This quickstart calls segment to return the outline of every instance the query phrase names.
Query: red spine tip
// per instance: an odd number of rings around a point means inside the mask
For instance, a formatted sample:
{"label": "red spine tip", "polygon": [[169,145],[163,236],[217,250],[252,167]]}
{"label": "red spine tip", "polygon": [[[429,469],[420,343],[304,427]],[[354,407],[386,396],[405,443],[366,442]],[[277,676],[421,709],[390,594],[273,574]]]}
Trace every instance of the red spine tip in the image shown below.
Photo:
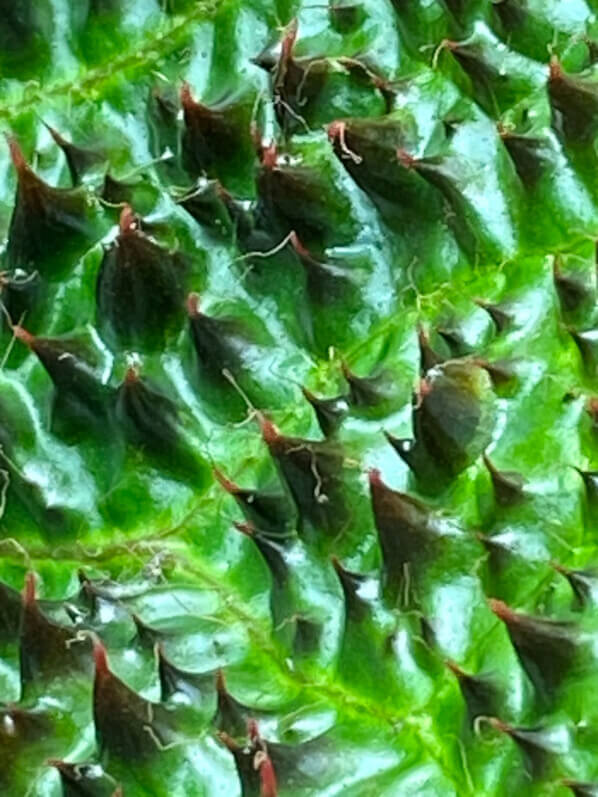
{"label": "red spine tip", "polygon": [[14,136],[8,136],[7,140],[9,148],[11,160],[16,170],[20,173],[28,169],[28,165],[26,161],[21,148],[17,140]]}
{"label": "red spine tip", "polygon": [[260,765],[260,772],[261,790],[260,797],[277,797],[278,793],[276,775],[272,761],[269,756],[265,753]]}
{"label": "red spine tip", "polygon": [[30,348],[32,348],[35,341],[35,337],[29,332],[24,328],[18,325],[14,325],[12,329],[13,334],[15,338],[23,343]]}
{"label": "red spine tip", "polygon": [[378,487],[383,485],[383,483],[380,470],[376,468],[372,468],[368,470],[368,475],[370,486],[374,487]]}
{"label": "red spine tip", "polygon": [[327,128],[328,139],[332,142],[336,141],[337,139],[341,139],[344,135],[346,125],[345,121],[337,120],[330,123]]}
{"label": "red spine tip", "polygon": [[424,398],[432,392],[433,388],[432,384],[429,380],[424,378],[419,381],[417,393],[418,398],[421,402]]}
{"label": "red spine tip", "polygon": [[227,492],[231,494],[235,494],[239,492],[240,488],[237,484],[226,477],[218,468],[214,467],[213,469],[213,473],[216,479],[220,484]]}
{"label": "red spine tip", "polygon": [[96,677],[105,676],[110,673],[106,648],[99,638],[95,638],[93,646],[93,655],[95,666]]}
{"label": "red spine tip", "polygon": [[294,18],[287,27],[282,42],[281,60],[287,60],[291,58],[293,49],[296,41],[298,30],[298,22],[297,18]]}
{"label": "red spine tip", "polygon": [[36,580],[34,572],[28,572],[26,575],[23,596],[23,601],[25,606],[31,606],[35,604],[36,598]]}
{"label": "red spine tip", "polygon": [[289,235],[289,239],[293,247],[297,254],[304,257],[309,256],[309,252],[305,246],[301,242],[295,231],[291,231]]}
{"label": "red spine tip", "polygon": [[125,384],[129,386],[135,384],[139,381],[139,371],[137,367],[131,364],[127,369],[124,380]]}
{"label": "red spine tip", "polygon": [[120,234],[123,235],[134,232],[138,230],[138,224],[132,208],[129,204],[125,204],[121,212],[119,223]]}
{"label": "red spine tip", "polygon": [[396,153],[397,159],[402,166],[407,169],[411,169],[415,167],[418,161],[413,155],[409,154],[406,150],[402,149],[398,149]]}
{"label": "red spine tip", "polygon": [[186,301],[186,307],[188,316],[192,319],[198,318],[200,315],[200,299],[199,294],[195,293],[190,293]]}
{"label": "red spine tip", "polygon": [[258,413],[257,417],[264,442],[269,445],[275,442],[279,439],[280,435],[278,428],[268,419],[260,413]]}
{"label": "red spine tip", "polygon": [[517,614],[503,601],[492,598],[488,600],[488,604],[492,612],[500,619],[505,622],[511,622],[517,619]]}
{"label": "red spine tip", "polygon": [[265,169],[272,169],[276,167],[277,163],[278,155],[277,148],[275,142],[271,142],[268,146],[263,146],[261,150],[261,162]]}

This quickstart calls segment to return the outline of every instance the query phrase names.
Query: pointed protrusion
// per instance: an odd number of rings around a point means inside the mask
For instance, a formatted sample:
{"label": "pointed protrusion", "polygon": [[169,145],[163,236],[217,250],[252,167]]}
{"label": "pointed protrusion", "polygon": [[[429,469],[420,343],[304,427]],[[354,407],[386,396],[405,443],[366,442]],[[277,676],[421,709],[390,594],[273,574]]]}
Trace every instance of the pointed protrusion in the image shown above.
{"label": "pointed protrusion", "polygon": [[469,725],[473,728],[477,717],[482,716],[492,716],[501,706],[501,700],[500,695],[496,687],[487,677],[468,673],[452,661],[448,660],[445,665],[456,677],[464,700],[466,705]]}
{"label": "pointed protrusion", "polygon": [[62,150],[65,156],[71,177],[73,185],[78,185],[81,181],[83,175],[106,160],[103,154],[94,150],[78,147],[64,138],[56,129],[49,125],[44,123],[47,129],[55,142]]}
{"label": "pointed protrusion", "polygon": [[221,485],[236,501],[247,520],[255,529],[273,538],[283,536],[292,523],[293,519],[293,513],[285,496],[279,493],[268,492],[260,490],[242,488],[237,484],[229,479],[217,468],[213,468],[213,472],[217,480]]}
{"label": "pointed protrusion", "polygon": [[219,669],[216,674],[217,709],[212,722],[219,731],[233,737],[239,737],[244,735],[247,726],[247,723],[252,713],[250,709],[235,699],[229,692],[226,685],[226,681],[223,670]]}
{"label": "pointed protrusion", "polygon": [[414,410],[414,443],[408,447],[395,447],[400,456],[404,459],[416,476],[422,488],[431,492],[439,490],[477,459],[490,442],[495,410],[495,399],[488,376],[480,365],[469,360],[452,360],[432,369],[420,383]]}
{"label": "pointed protrusion", "polygon": [[365,618],[369,612],[369,608],[366,602],[359,594],[359,590],[364,580],[364,576],[360,574],[347,570],[342,566],[336,556],[333,556],[331,561],[335,570],[342,588],[344,596],[346,617],[353,622],[359,622]]}
{"label": "pointed protrusion", "polygon": [[134,344],[143,348],[151,348],[163,343],[164,337],[176,319],[182,316],[186,270],[181,257],[169,252],[141,231],[140,220],[129,205],[124,205],[120,216],[119,234],[105,251],[97,278],[96,293],[98,320],[101,331],[113,342],[124,345]]}
{"label": "pointed protrusion", "polygon": [[559,114],[565,136],[577,143],[589,142],[595,133],[598,125],[598,87],[594,81],[575,75],[566,74],[557,56],[553,55],[550,61],[549,70],[548,91],[550,100],[553,110]]}
{"label": "pointed protrusion", "polygon": [[551,758],[556,753],[562,752],[559,746],[555,745],[548,732],[541,728],[532,728],[516,727],[495,717],[490,717],[487,721],[494,729],[508,736],[517,744],[524,758],[526,767],[532,778],[538,778],[544,775]]}
{"label": "pointed protrusion", "polygon": [[302,392],[304,396],[313,408],[320,428],[325,437],[331,437],[337,432],[341,425],[349,410],[349,406],[347,400],[344,396],[339,396],[331,398],[320,398],[304,387],[302,387]]}
{"label": "pointed protrusion", "polygon": [[[9,229],[6,257],[9,268],[41,269],[48,258],[48,252],[54,250],[58,253],[73,244],[89,237],[91,232],[88,216],[88,203],[84,194],[79,191],[54,188],[39,178],[28,165],[15,137],[9,137],[8,141],[11,158],[18,177],[16,198]],[[55,275],[48,273],[50,279]]]}
{"label": "pointed protrusion", "polygon": [[233,97],[225,97],[213,105],[208,105],[197,101],[193,98],[190,85],[184,81],[180,91],[180,98],[185,128],[182,140],[183,157],[186,169],[194,175],[213,172],[220,165],[238,156],[240,151],[249,147],[248,126],[251,107]]}
{"label": "pointed protrusion", "polygon": [[126,441],[157,461],[172,474],[187,479],[193,479],[204,473],[204,463],[184,434],[176,404],[153,384],[141,377],[137,367],[129,367],[121,384],[117,390],[114,404],[115,416],[120,428],[124,433]]}
{"label": "pointed protrusion", "polygon": [[311,302],[316,305],[328,308],[330,304],[347,298],[356,288],[350,271],[337,263],[324,261],[312,254],[302,243],[296,233],[292,231],[289,236],[291,245],[295,251],[306,275],[307,291]]}
{"label": "pointed protrusion", "polygon": [[554,259],[553,274],[555,286],[562,307],[565,312],[574,312],[579,309],[582,304],[591,297],[591,292],[589,288],[579,276],[565,273],[563,272],[558,258]]}
{"label": "pointed protrusion", "polygon": [[568,582],[575,596],[577,607],[582,609],[595,603],[598,597],[598,569],[572,569],[555,562],[554,561],[553,566],[556,572],[560,573]]}
{"label": "pointed protrusion", "polygon": [[24,692],[32,682],[49,679],[70,672],[87,672],[90,668],[90,641],[88,636],[79,634],[78,629],[61,625],[47,618],[42,612],[36,599],[35,575],[31,571],[26,576],[22,602],[22,611],[20,629],[20,645],[19,650],[21,681]]}
{"label": "pointed protrusion", "polygon": [[103,382],[96,361],[96,352],[77,339],[36,337],[20,325],[12,328],[14,337],[29,348],[37,357],[53,383],[57,399],[62,402],[62,406],[87,421],[105,423],[109,400],[113,394],[111,388]]}
{"label": "pointed protrusion", "polygon": [[[275,765],[270,755],[270,747],[260,735],[255,720],[249,719],[247,723],[247,743],[244,747],[239,744],[228,733],[220,733],[219,737],[234,756],[243,794],[264,797],[277,797],[278,789]],[[275,745],[276,749],[290,749],[282,745]]]}
{"label": "pointed protrusion", "polygon": [[274,424],[260,415],[259,420],[263,438],[277,466],[281,478],[288,488],[298,511],[301,522],[310,524],[314,530],[326,532],[340,528],[347,520],[346,509],[342,493],[343,454],[339,447],[329,442],[320,442],[282,435]]}
{"label": "pointed protrusion", "polygon": [[349,386],[349,394],[348,399],[350,404],[355,407],[372,407],[382,403],[388,400],[390,396],[390,391],[388,381],[386,375],[380,374],[368,377],[360,377],[353,373],[346,362],[342,361],[341,366],[343,375]]}
{"label": "pointed protrusion", "polygon": [[396,596],[404,585],[408,570],[417,575],[418,565],[427,558],[434,555],[439,539],[438,533],[429,510],[424,504],[404,493],[393,490],[384,483],[378,470],[373,468],[369,473],[370,492],[375,523],[382,554],[384,583],[392,596]]}
{"label": "pointed protrusion", "polygon": [[495,326],[498,333],[502,333],[512,325],[514,321],[514,315],[511,309],[507,304],[497,303],[492,303],[478,298],[474,299],[475,303],[489,314]]}
{"label": "pointed protrusion", "polygon": [[60,776],[64,797],[112,797],[120,791],[111,777],[96,763],[72,763],[59,759],[49,759],[46,763],[57,770]]}
{"label": "pointed protrusion", "polygon": [[158,670],[161,692],[161,699],[165,701],[178,693],[186,696],[191,705],[200,706],[207,701],[212,701],[216,691],[213,671],[201,673],[191,672],[182,669],[173,664],[167,657],[162,644],[158,643],[155,648],[158,662]]}
{"label": "pointed protrusion", "polygon": [[573,624],[538,618],[514,611],[503,601],[491,599],[489,605],[494,614],[504,623],[521,664],[535,687],[539,696],[546,702],[552,701],[555,697],[556,692],[573,667],[578,649],[575,626]]}
{"label": "pointed protrusion", "polygon": [[192,293],[187,297],[186,306],[192,342],[200,365],[209,372],[220,377],[226,369],[233,374],[237,374],[245,369],[245,358],[248,350],[255,346],[246,328],[235,318],[228,316],[217,317],[208,315],[202,310],[198,293]]}
{"label": "pointed protrusion", "polygon": [[420,356],[420,372],[423,377],[431,369],[440,364],[448,358],[439,353],[434,350],[431,345],[429,336],[423,326],[418,325],[418,340]]}
{"label": "pointed protrusion", "polygon": [[569,789],[575,797],[598,797],[598,783],[595,783],[583,781],[578,781],[570,779],[565,779],[561,781],[563,786]]}
{"label": "pointed protrusion", "polygon": [[93,694],[93,713],[97,743],[101,757],[107,758],[113,755],[123,760],[134,760],[155,755],[174,739],[168,715],[161,705],[152,703],[141,697],[112,673],[104,644],[96,637],[93,649],[95,665],[95,674]]}
{"label": "pointed protrusion", "polygon": [[491,477],[494,493],[497,503],[503,506],[512,506],[524,500],[525,498],[524,488],[526,483],[524,478],[518,473],[514,471],[501,471],[496,468],[486,454],[483,454],[483,461]]}

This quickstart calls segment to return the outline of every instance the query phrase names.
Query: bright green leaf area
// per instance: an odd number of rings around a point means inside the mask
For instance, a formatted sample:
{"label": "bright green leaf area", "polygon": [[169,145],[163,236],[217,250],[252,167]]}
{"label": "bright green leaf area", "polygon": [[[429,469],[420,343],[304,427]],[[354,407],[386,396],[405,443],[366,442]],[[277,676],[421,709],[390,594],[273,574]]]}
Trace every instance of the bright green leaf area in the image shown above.
{"label": "bright green leaf area", "polygon": [[[83,420],[61,405],[48,373],[3,321],[0,336],[0,581],[21,592],[27,571],[35,571],[43,612],[68,627],[77,606],[81,625],[103,639],[113,672],[145,698],[161,700],[155,652],[135,627],[133,614],[157,633],[169,661],[191,673],[224,670],[229,693],[252,710],[264,739],[300,750],[292,775],[278,774],[280,797],[420,797],[569,794],[561,778],[598,782],[598,713],[597,604],[576,607],[569,584],[552,564],[587,570],[598,563],[595,507],[578,471],[598,470],[597,424],[587,409],[598,379],[598,335],[596,306],[598,191],[595,129],[586,137],[568,132],[552,106],[547,85],[551,53],[567,74],[597,87],[598,3],[594,0],[356,0],[354,12],[342,16],[324,0],[29,0],[0,20],[0,118],[3,130],[14,135],[35,172],[51,186],[71,187],[69,167],[47,124],[77,146],[102,154],[81,181],[90,223],[83,240],[62,249],[54,240],[34,265],[44,284],[29,310],[14,320],[37,336],[77,338],[94,354],[100,383],[118,387],[131,363],[178,407],[182,448],[195,465],[193,479],[177,470],[178,450],[167,462],[99,420]],[[268,257],[248,257],[235,238],[203,227],[177,202],[194,184],[183,164],[178,93],[184,80],[206,105],[234,96],[280,150],[318,174],[324,188],[319,199],[329,222],[319,247],[324,259],[339,261],[351,274],[356,290],[334,302],[308,295],[305,273],[279,235]],[[214,466],[245,488],[283,489],[254,414],[264,412],[286,436],[323,438],[302,386],[324,398],[346,393],[342,362],[361,377],[382,372],[393,388],[382,408],[354,408],[339,428],[347,516],[338,532],[290,530],[283,552],[288,574],[280,585],[253,541],[235,529],[241,510],[211,475]],[[187,291],[198,292],[206,314],[233,317],[258,341],[241,376],[214,380],[199,372],[184,307],[158,343],[149,336],[125,346],[105,332],[95,292],[105,250],[115,241],[122,204],[99,199],[105,173],[132,186],[131,203],[158,244],[185,260]],[[0,728],[0,792],[11,797],[60,797],[63,786],[47,758],[99,762],[92,710],[93,675],[58,672],[21,690],[18,638],[0,640],[0,700],[41,716],[44,730],[29,737]],[[384,436],[412,438],[413,393],[420,389],[419,326],[445,359],[475,358],[508,371],[508,383],[478,385],[483,411],[467,466],[445,483],[415,477]],[[216,734],[214,696],[195,702],[176,695],[165,703],[177,730],[175,743],[144,759],[104,759],[106,796],[120,783],[125,797],[236,797],[243,794],[233,757]],[[442,188],[410,171],[394,195],[376,203],[335,153],[325,127],[337,119],[385,117],[384,95],[342,66],[342,57],[361,58],[393,88],[389,118],[402,126],[405,141],[390,148],[389,172],[398,148],[442,166]],[[436,514],[446,542],[413,587],[418,597],[385,595],[367,474],[378,467],[386,483],[424,501]],[[502,623],[487,606],[491,596],[530,614],[575,621],[587,641],[583,660],[549,705],[539,701]],[[309,103],[287,140],[277,126],[270,75],[251,60],[280,38],[291,19],[299,20],[295,54],[334,61],[316,103]],[[464,698],[446,661],[492,677],[503,695],[501,720],[542,730],[550,764],[533,780],[520,746],[482,720],[470,728]],[[257,163],[247,125],[245,149],[211,173],[238,199],[255,200]],[[538,140],[540,170],[525,181],[506,145],[505,130]],[[349,571],[364,574],[365,619],[350,619],[332,556]],[[524,476],[524,500],[507,506],[497,502],[482,448],[496,468]],[[7,146],[0,146],[0,228],[8,236],[17,180]],[[79,569],[91,580],[110,581],[114,595],[92,613],[80,594]],[[580,300],[568,305],[555,283],[555,273],[582,287]],[[478,300],[508,308],[509,324],[501,331]],[[464,41],[479,63],[468,72],[450,48]],[[524,10],[510,29],[501,6]],[[497,539],[498,557],[480,542],[479,534]]]}

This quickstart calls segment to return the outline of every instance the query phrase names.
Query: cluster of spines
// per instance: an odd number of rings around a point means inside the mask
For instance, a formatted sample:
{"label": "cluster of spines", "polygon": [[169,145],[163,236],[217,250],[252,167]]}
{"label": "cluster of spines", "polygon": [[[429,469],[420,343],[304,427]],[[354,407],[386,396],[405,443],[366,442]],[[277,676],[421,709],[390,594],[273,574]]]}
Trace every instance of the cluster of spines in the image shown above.
{"label": "cluster of spines", "polygon": [[[325,203],[317,201],[323,183],[313,171],[296,169],[281,160],[276,147],[259,145],[258,199],[251,215],[215,179],[180,202],[200,223],[213,223],[225,230],[236,228],[240,245],[251,251],[258,239],[270,243],[285,235],[304,269],[314,298],[322,285],[341,290],[350,277],[305,246],[304,239],[322,250],[330,232]],[[148,328],[157,328],[157,341],[166,331],[165,323],[185,306],[185,266],[143,232],[143,223],[126,204],[121,214],[118,238],[105,254],[97,289],[99,321],[108,340],[147,346]],[[423,328],[419,333],[423,378],[414,399],[415,441],[388,439],[419,479],[427,480],[432,465],[450,480],[480,456],[486,445],[467,450],[473,438],[450,434],[436,405],[446,406],[453,395],[470,404],[471,417],[479,415],[479,397],[471,387],[472,375],[483,382],[485,372],[495,388],[510,378],[508,367],[465,356],[457,334],[438,328],[449,353],[435,352]],[[166,398],[148,394],[136,368],[129,369],[120,388],[105,390],[63,342],[38,338],[16,323],[12,332],[40,358],[58,392],[95,413],[97,401],[136,439],[166,449],[176,435],[175,411]],[[386,125],[384,138],[376,129],[377,120],[333,120],[327,130],[335,152],[362,189],[374,196],[396,193],[397,187],[408,187],[413,172],[455,202],[455,191],[441,161],[411,155],[400,126]],[[270,421],[261,416],[261,432],[298,513],[300,530],[307,524],[321,530],[335,529],[342,520],[341,453],[327,443],[283,436]],[[86,235],[85,208],[81,196],[46,186],[30,171],[13,139],[10,151],[20,180],[7,257],[12,268],[29,267],[39,259],[31,241],[58,234]],[[383,582],[396,589],[408,565],[434,552],[435,529],[425,505],[389,489],[374,470],[370,475],[373,508],[383,556]],[[538,692],[547,697],[557,688],[575,655],[571,628],[516,613],[500,601],[492,600],[489,606],[506,625],[520,661]],[[195,101],[188,85],[183,86],[180,99],[185,123],[183,150],[188,171],[213,173],[213,167],[248,135],[235,103],[209,107]],[[278,58],[264,54],[256,61],[271,73],[275,111],[283,134],[293,134],[306,104],[316,99],[328,65],[304,63],[292,54],[298,29],[295,23],[285,33]],[[359,377],[344,364],[342,371],[348,387],[344,395],[323,399],[304,388],[325,438],[333,438],[347,413],[383,402],[387,388],[377,376]],[[191,336],[200,362],[209,369],[237,371],[240,359],[235,330],[222,319],[206,317],[193,293],[187,302]],[[569,139],[594,124],[593,94],[581,80],[566,75],[557,60],[552,60],[548,77],[549,97]],[[243,529],[251,535],[262,552],[272,543],[272,531],[280,528],[285,498],[242,489],[217,473],[218,479],[248,515]],[[276,779],[267,746],[252,723],[248,730],[254,770],[259,773],[263,797],[276,793]],[[509,506],[526,498],[521,474],[500,472],[484,454],[498,505]],[[510,131],[499,131],[523,183],[529,182],[534,160],[534,143]],[[65,153],[74,184],[100,156],[71,145],[52,128],[51,135]],[[388,110],[392,107],[393,86],[357,59],[345,59],[344,66],[383,95]],[[564,310],[575,310],[585,295],[579,285],[555,268],[555,285]],[[481,55],[452,40],[444,45],[466,70],[479,70]],[[492,725],[528,749],[536,744],[529,732],[494,717]],[[508,308],[481,301],[500,334],[513,321]],[[97,642],[94,648],[96,681],[113,683],[103,647]],[[595,373],[594,350],[586,332],[570,329],[585,361]],[[558,566],[579,599],[587,593],[585,573]],[[468,694],[485,694],[476,680],[451,663],[469,706]],[[351,586],[358,577],[335,563],[349,612]],[[379,175],[374,167],[389,146],[392,168]],[[156,440],[156,427],[150,416],[158,407],[165,440]],[[158,305],[146,286],[163,286]],[[34,605],[28,581],[25,620]],[[28,236],[23,231],[35,222],[40,236]],[[497,13],[507,20],[506,7],[518,4],[503,2]],[[542,659],[547,649],[554,650],[549,668]],[[457,370],[443,362],[462,358]],[[239,748],[225,736],[233,754]],[[490,546],[492,538],[479,538]],[[584,788],[569,782],[572,790]]]}

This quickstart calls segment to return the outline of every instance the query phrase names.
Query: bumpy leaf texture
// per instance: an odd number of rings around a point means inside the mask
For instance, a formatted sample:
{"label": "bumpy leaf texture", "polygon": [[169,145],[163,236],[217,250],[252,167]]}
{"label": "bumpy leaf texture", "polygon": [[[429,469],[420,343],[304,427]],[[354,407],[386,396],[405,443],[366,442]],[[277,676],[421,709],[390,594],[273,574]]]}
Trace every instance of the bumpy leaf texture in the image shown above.
{"label": "bumpy leaf texture", "polygon": [[598,794],[598,330],[596,241],[598,237],[598,1],[582,0],[0,0],[0,228],[0,769],[0,793],[9,797],[417,797]]}

